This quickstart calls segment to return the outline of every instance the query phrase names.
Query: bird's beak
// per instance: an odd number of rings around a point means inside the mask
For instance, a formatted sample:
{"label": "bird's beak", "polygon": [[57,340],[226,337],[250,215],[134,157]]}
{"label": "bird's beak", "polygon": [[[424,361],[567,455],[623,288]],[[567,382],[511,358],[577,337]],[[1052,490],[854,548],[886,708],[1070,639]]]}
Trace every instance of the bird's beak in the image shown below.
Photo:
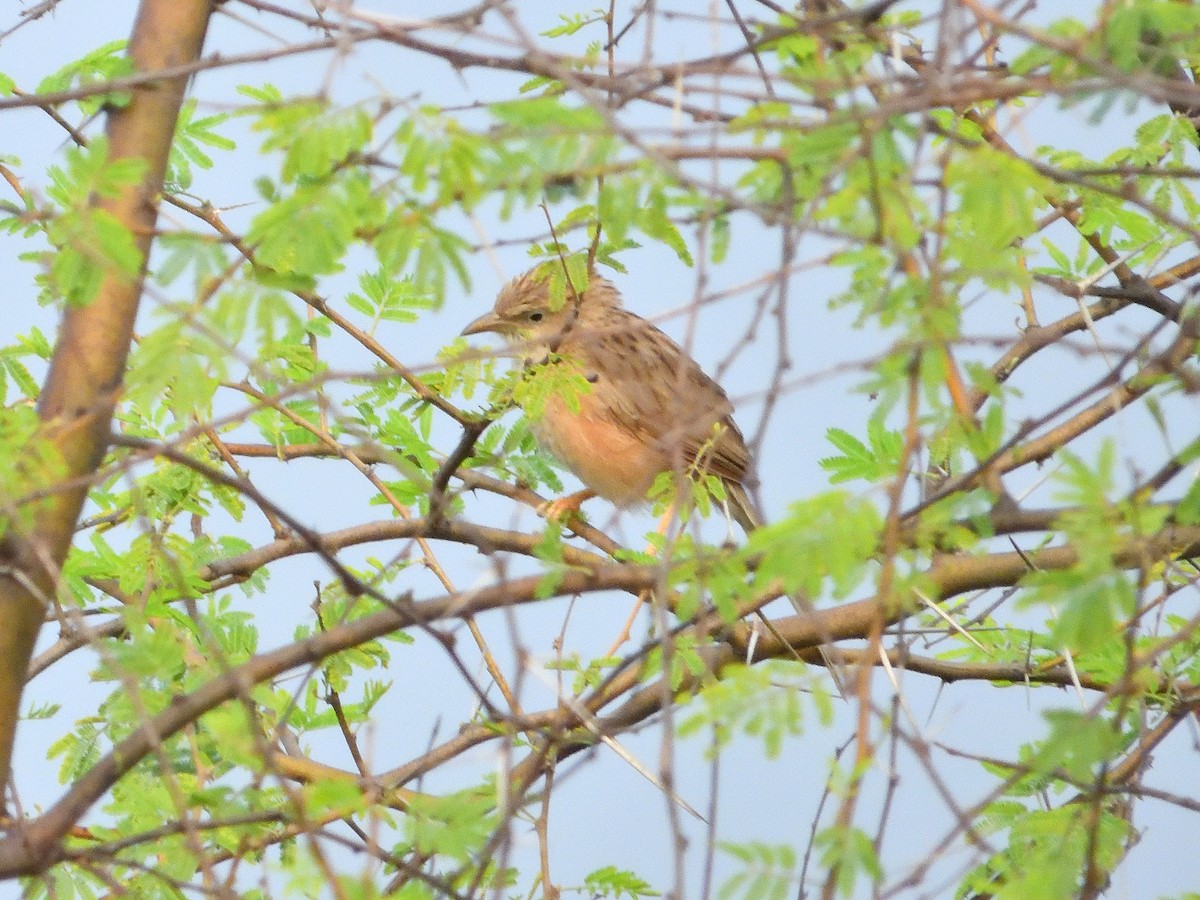
{"label": "bird's beak", "polygon": [[461,336],[466,336],[490,332],[502,332],[502,323],[500,318],[492,311],[479,317],[468,324],[461,332]]}

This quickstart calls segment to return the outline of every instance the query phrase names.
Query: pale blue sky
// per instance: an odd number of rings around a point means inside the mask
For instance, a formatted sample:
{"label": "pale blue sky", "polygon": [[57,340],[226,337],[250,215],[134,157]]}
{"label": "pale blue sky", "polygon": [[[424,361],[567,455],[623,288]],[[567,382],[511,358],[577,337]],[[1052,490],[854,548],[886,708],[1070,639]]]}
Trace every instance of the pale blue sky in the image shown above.
{"label": "pale blue sky", "polygon": [[[865,362],[883,347],[878,335],[852,328],[853,311],[830,311],[826,301],[844,284],[840,274],[815,266],[794,279],[789,302],[792,388],[763,424],[761,399],[776,369],[775,333],[766,327],[722,376],[748,434],[767,427],[758,467],[768,516],[781,516],[790,501],[827,489],[827,479],[816,460],[832,452],[823,435],[833,426],[861,434],[871,401],[853,390]],[[582,765],[573,757],[556,786],[551,818],[554,878],[566,887],[606,863],[628,868],[665,890],[671,886],[671,846],[664,798],[606,748]],[[393,46],[363,43],[335,63],[328,52],[205,72],[192,92],[207,110],[228,108],[236,84],[273,82],[287,94],[308,94],[327,84],[338,102],[372,96],[381,86],[395,95],[448,105],[507,98],[523,78],[476,70],[459,74]],[[719,838],[806,846],[832,752],[852,734],[854,708],[839,705],[835,725],[821,729],[809,710],[805,735],[789,741],[780,759],[767,760],[754,742],[743,739],[720,756]],[[1013,759],[1022,739],[1043,733],[1042,708],[1079,706],[1067,691],[964,685],[939,690],[930,679],[906,675],[902,692],[923,737],[969,751]],[[413,648],[393,647],[392,691],[376,710],[374,731],[363,741],[380,770],[400,764],[424,749],[436,721],[443,739],[470,713],[472,697],[437,649],[421,637]],[[47,16],[0,43],[0,70],[27,91],[67,60],[129,32],[134,2],[67,0]],[[26,703],[58,702],[64,710],[50,722],[29,723],[20,734],[16,770],[23,803],[46,805],[62,790],[44,759],[45,746],[76,718],[89,714],[109,687],[87,681],[93,658],[81,655],[32,683]],[[267,494],[323,531],[384,515],[364,482],[322,462],[257,465],[255,481]],[[1142,804],[1134,825],[1148,830],[1115,881],[1112,897],[1145,897],[1196,887],[1195,823],[1170,806]],[[441,311],[416,325],[383,327],[378,334],[411,366],[433,363],[435,351],[489,304],[502,281],[527,265],[522,247],[506,247],[470,260],[474,288],[469,296],[453,283]],[[900,786],[885,842],[885,862],[893,880],[922,858],[954,822],[910,753],[900,752]],[[655,318],[681,342],[691,326],[685,311],[696,290],[696,276],[665,249],[647,248],[623,256],[630,274],[617,279],[630,309]],[[251,181],[278,164],[256,153],[257,140],[235,121],[228,130],[241,146],[233,156],[217,154],[214,172],[198,173],[194,192],[223,208],[234,227],[243,227],[258,208]],[[313,578],[323,575],[313,562],[291,560],[273,567],[270,591],[245,603],[259,614],[263,650],[289,641],[294,624],[309,620]],[[1100,128],[1087,127],[1087,108],[1060,113],[1048,102],[1034,105],[1012,139],[1023,147],[1051,141],[1090,148],[1126,139],[1127,122],[1118,111]],[[516,644],[545,660],[568,610],[562,601],[480,619],[498,654],[513,659]],[[21,172],[36,189],[39,165],[62,151],[64,136],[39,110],[0,111],[0,154],[21,157]],[[7,288],[2,343],[34,323],[51,333],[54,317],[33,303],[36,268],[15,258],[31,246],[0,234],[0,278]],[[710,292],[753,281],[779,264],[779,239],[741,216],[726,264],[708,271]],[[753,292],[700,311],[692,351],[709,372],[716,372],[737,344]],[[628,598],[589,596],[572,607],[566,645],[590,655],[606,648],[629,610]],[[702,738],[676,744],[677,792],[694,807],[707,809],[711,772]],[[1037,391],[1095,378],[1095,366],[1062,354],[1020,379],[1030,410],[1044,408]],[[231,54],[274,45],[252,25],[278,26],[244,11],[245,21],[216,16],[207,49]],[[1163,748],[1150,775],[1175,785],[1196,783],[1195,731],[1180,730]],[[460,219],[463,235],[474,242],[542,232],[538,209],[501,223],[486,203],[473,223]],[[1018,313],[1015,298],[985,295],[971,308],[968,332],[976,337],[1008,334]],[[434,791],[469,785],[497,767],[496,748],[485,746],[430,777],[424,787]],[[992,785],[975,764],[937,756],[937,769],[962,807],[977,802]],[[1108,430],[1125,458],[1157,460],[1163,446],[1139,418],[1117,418]],[[709,29],[673,20],[656,37],[656,52],[664,58],[706,51]],[[449,547],[442,558],[460,587],[494,578],[492,564],[474,553]],[[698,896],[705,830],[684,815],[688,836],[686,897]],[[658,767],[663,727],[654,724],[620,741],[652,770]],[[878,761],[856,821],[873,831],[885,782],[886,751]],[[534,1],[516,5],[529,32],[541,31],[572,4]],[[334,340],[323,352],[334,368],[362,372],[374,364],[362,350]],[[924,888],[935,897],[969,859],[959,844]],[[496,502],[472,501],[467,515],[492,524],[508,524],[513,510]],[[517,862],[529,876],[537,870],[533,832],[517,824]],[[380,1],[365,8],[398,17],[428,14],[430,4]],[[633,545],[653,523],[646,515],[625,514],[616,532]],[[554,696],[535,677],[525,678],[526,708],[543,708]],[[355,285],[352,273],[323,281],[320,291],[335,302]],[[818,261],[831,245],[806,234],[797,261]],[[350,764],[333,735],[313,755],[338,766]],[[879,703],[890,703],[892,689],[882,671],[874,678]],[[1042,297],[1045,318],[1067,311],[1066,300]],[[966,358],[989,360],[994,349],[984,344],[963,351]],[[457,433],[438,422],[440,447],[451,450]],[[588,511],[597,524],[609,521],[609,509],[595,500]],[[432,578],[413,577],[418,597],[436,592]],[[718,860],[718,881],[736,869],[724,855]],[[1128,344],[1123,322],[1104,334]],[[0,15],[0,31],[16,20],[16,10]],[[1045,473],[1034,472],[1013,481],[1030,485]],[[151,298],[143,309],[149,328],[156,303]],[[392,547],[370,547],[366,551],[386,559]],[[644,127],[646,112],[634,112],[627,121]],[[526,510],[517,525],[539,527]],[[1052,502],[1043,488],[1034,505]],[[168,219],[194,227],[172,210]]]}

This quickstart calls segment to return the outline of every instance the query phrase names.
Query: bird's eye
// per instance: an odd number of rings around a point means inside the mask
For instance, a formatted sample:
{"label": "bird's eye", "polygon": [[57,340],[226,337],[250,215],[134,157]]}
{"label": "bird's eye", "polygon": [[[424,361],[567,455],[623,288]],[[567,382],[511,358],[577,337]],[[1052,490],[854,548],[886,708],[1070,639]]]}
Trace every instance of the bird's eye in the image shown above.
{"label": "bird's eye", "polygon": [[533,322],[537,322],[541,321],[544,317],[544,313],[535,311],[528,314],[528,319]]}

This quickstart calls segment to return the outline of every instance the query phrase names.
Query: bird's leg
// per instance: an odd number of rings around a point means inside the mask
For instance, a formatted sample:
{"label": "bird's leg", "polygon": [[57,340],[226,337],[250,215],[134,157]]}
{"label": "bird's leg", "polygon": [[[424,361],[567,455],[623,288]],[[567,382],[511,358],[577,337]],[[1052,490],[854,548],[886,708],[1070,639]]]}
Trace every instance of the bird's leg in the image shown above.
{"label": "bird's leg", "polygon": [[583,502],[596,496],[596,492],[586,489],[542,504],[537,509],[538,514],[549,520],[565,522],[569,519],[580,515],[580,507]]}
{"label": "bird's leg", "polygon": [[[629,615],[620,633],[607,653],[607,657],[613,657],[622,644],[629,640],[632,627],[643,605],[651,599],[651,591],[647,589],[638,594],[638,598]],[[665,534],[670,522],[675,514],[675,508],[672,504],[660,519],[656,532],[661,535]],[[654,550],[654,543],[649,543],[645,552],[653,554]]]}

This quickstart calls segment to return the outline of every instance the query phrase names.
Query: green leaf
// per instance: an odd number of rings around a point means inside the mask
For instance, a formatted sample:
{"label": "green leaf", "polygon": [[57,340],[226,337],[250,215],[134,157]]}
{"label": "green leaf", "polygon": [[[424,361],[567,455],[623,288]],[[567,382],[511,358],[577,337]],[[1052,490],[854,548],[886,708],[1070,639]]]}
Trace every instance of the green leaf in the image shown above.
{"label": "green leaf", "polygon": [[836,871],[836,884],[838,892],[842,897],[855,896],[855,888],[860,878],[864,877],[876,883],[883,878],[884,873],[870,836],[860,829],[840,825],[825,829],[816,835],[813,845],[819,850],[822,867],[829,872]]}
{"label": "green leaf", "polygon": [[[776,661],[764,664],[730,667],[723,671],[720,678],[707,683],[697,695],[678,725],[680,737],[701,734],[715,741],[717,747],[724,746],[740,733],[760,741],[768,759],[778,758],[788,740],[799,737],[803,732],[805,699],[818,683],[810,677],[804,677],[804,669],[791,661]],[[828,706],[821,703],[820,720],[828,724]]]}
{"label": "green leaf", "polygon": [[788,593],[800,592],[816,598],[827,580],[831,582],[835,595],[843,596],[857,586],[865,575],[877,545],[881,519],[877,509],[868,501],[838,492],[831,492],[792,504],[788,517],[754,530],[749,536],[744,551],[748,560],[761,555],[755,575],[756,583],[764,587],[778,579]]}
{"label": "green leaf", "polygon": [[797,854],[791,846],[783,844],[769,844],[761,842],[735,843],[721,841],[717,846],[722,853],[732,857],[744,866],[744,870],[736,872],[723,883],[717,895],[720,900],[734,900],[741,897],[747,900],[784,900],[796,894],[794,871],[797,865]]}
{"label": "green leaf", "polygon": [[660,189],[654,189],[647,199],[639,225],[646,234],[664,243],[674,251],[680,260],[690,267],[694,265],[692,257],[683,238],[676,225],[670,220],[667,210],[667,200],[665,192]]}
{"label": "green leaf", "polygon": [[231,116],[225,113],[196,118],[196,100],[187,99],[181,109],[176,124],[176,133],[172,146],[165,182],[182,190],[188,189],[192,182],[191,166],[207,169],[213,168],[213,160],[199,148],[201,144],[223,150],[232,150],[236,148],[235,142],[217,133],[214,129],[227,121]]}
{"label": "green leaf", "polygon": [[92,717],[78,721],[75,733],[68,733],[50,744],[46,751],[46,759],[62,758],[59,770],[59,784],[68,784],[96,764],[102,751],[100,727],[104,719]]}
{"label": "green leaf", "polygon": [[270,86],[260,91],[246,89],[242,91],[262,104],[248,109],[241,114],[254,117],[253,129],[266,134],[262,146],[263,151],[282,150],[285,155],[281,175],[285,183],[300,184],[332,175],[352,154],[362,152],[373,137],[373,124],[370,116],[363,109],[328,110],[323,102],[309,99],[286,101],[276,88]]}
{"label": "green leaf", "polygon": [[1196,477],[1176,506],[1176,518],[1179,523],[1185,525],[1192,525],[1200,523],[1200,477]]}
{"label": "green leaf", "polygon": [[368,805],[367,795],[353,779],[340,777],[331,777],[316,780],[306,785],[304,791],[305,813],[314,818],[321,818],[331,815],[343,816],[364,812]]}
{"label": "green leaf", "polygon": [[1068,804],[1055,809],[1030,811],[1014,819],[1008,830],[1008,845],[967,876],[959,889],[965,894],[983,893],[1004,900],[1057,900],[1079,896],[1081,875],[1094,865],[1100,877],[1111,872],[1124,855],[1130,831],[1129,821],[1105,807],[1096,812],[1091,804]]}
{"label": "green leaf", "polygon": [[[132,63],[124,54],[127,42],[122,39],[109,42],[73,61],[41,81],[37,87],[36,94],[67,92],[79,89],[85,90],[133,73]],[[122,107],[128,104],[132,95],[127,91],[97,93],[77,100],[80,110],[86,115],[93,115],[105,106]]]}
{"label": "green leaf", "polygon": [[381,217],[382,209],[368,179],[359,173],[334,177],[327,181],[304,183],[257,215],[249,228],[247,240],[257,245],[256,260],[265,273],[299,279],[301,284],[310,284],[314,276],[341,271],[345,264],[344,257],[358,230]]}
{"label": "green leaf", "polygon": [[260,726],[250,717],[242,703],[227,703],[205,714],[201,721],[207,736],[219,750],[223,760],[252,769],[259,764],[263,737],[259,732]]}
{"label": "green leaf", "polygon": [[594,897],[630,898],[662,896],[659,892],[652,890],[649,883],[632,873],[610,865],[597,869],[585,876],[584,887]]}
{"label": "green leaf", "polygon": [[488,790],[472,789],[440,797],[424,795],[413,798],[410,802],[405,821],[405,830],[411,843],[421,852],[444,855],[461,862],[467,862],[489,837],[495,825],[494,797]]}
{"label": "green leaf", "polygon": [[559,19],[561,24],[539,33],[547,37],[555,37],[574,34],[589,24],[604,21],[604,15],[595,13],[590,16],[581,13],[568,15],[559,13]]}
{"label": "green leaf", "polygon": [[362,293],[350,293],[345,300],[351,308],[372,320],[371,327],[382,320],[414,324],[423,312],[435,309],[439,306],[438,299],[432,292],[420,289],[411,279],[398,277],[387,269],[382,268],[372,272],[365,272],[359,276],[359,285]]}
{"label": "green leaf", "polygon": [[545,95],[490,104],[488,109],[499,121],[512,125],[576,133],[599,129],[603,126],[603,120],[597,112],[589,106],[568,106],[560,97]]}
{"label": "green leaf", "polygon": [[1051,726],[1051,732],[1035,749],[1028,759],[1028,764],[1037,771],[1048,773],[1060,770],[1077,782],[1093,781],[1100,773],[1100,766],[1109,762],[1128,745],[1129,741],[1109,720],[1070,710],[1048,710],[1043,714]]}
{"label": "green leaf", "polygon": [[866,445],[842,429],[832,428],[826,432],[826,439],[843,455],[823,458],[818,461],[820,467],[832,473],[830,478],[831,484],[857,479],[873,480],[880,475],[880,467],[876,458]]}
{"label": "green leaf", "polygon": [[726,259],[731,241],[731,229],[728,217],[723,215],[713,218],[711,226],[711,241],[710,258],[713,264],[720,264]]}
{"label": "green leaf", "polygon": [[0,459],[19,460],[20,464],[0,466],[0,497],[11,498],[0,516],[0,538],[7,536],[13,528],[22,533],[32,525],[45,502],[34,498],[54,493],[48,490],[65,472],[63,459],[58,449],[41,428],[36,410],[27,403],[0,409]]}
{"label": "green leaf", "polygon": [[85,148],[69,148],[65,154],[66,167],[50,167],[47,195],[61,206],[61,212],[47,223],[46,234],[56,251],[50,259],[48,286],[51,294],[47,299],[65,297],[69,302],[82,305],[94,298],[106,276],[133,279],[140,273],[142,258],[133,236],[113,213],[90,205],[95,197],[114,198],[124,189],[141,181],[147,165],[140,159],[109,160],[107,140],[98,136]]}

